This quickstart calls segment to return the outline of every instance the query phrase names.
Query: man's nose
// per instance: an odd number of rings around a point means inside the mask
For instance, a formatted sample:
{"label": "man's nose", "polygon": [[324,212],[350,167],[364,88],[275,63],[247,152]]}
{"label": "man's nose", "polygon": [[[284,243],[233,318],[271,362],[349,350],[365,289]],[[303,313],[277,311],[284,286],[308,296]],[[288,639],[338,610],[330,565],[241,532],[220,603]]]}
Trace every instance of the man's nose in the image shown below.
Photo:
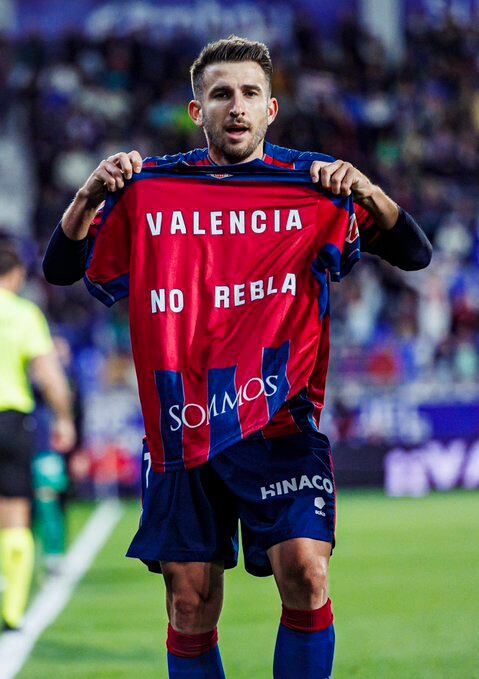
{"label": "man's nose", "polygon": [[231,105],[230,113],[233,117],[237,117],[242,115],[245,113],[244,100],[242,93],[236,93],[232,102],[232,107]]}

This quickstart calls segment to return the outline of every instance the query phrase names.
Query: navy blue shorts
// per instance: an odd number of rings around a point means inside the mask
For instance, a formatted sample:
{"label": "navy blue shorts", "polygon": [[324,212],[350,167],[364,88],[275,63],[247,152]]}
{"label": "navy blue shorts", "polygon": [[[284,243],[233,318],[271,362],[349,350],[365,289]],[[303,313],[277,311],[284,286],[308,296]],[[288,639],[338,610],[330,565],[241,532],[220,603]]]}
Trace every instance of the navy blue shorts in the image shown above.
{"label": "navy blue shorts", "polygon": [[202,562],[223,561],[225,569],[236,566],[238,559],[238,524],[240,523],[246,571],[261,577],[273,574],[266,550],[274,545],[293,538],[306,537],[334,543],[335,517],[335,488],[329,442],[326,436],[312,429],[297,434],[268,440],[255,436],[231,446],[204,465],[189,471],[183,470],[168,473],[155,473],[151,468],[150,455],[145,446],[143,452],[143,509],[139,528],[126,555],[140,559],[154,572],[161,572],[160,561],[187,562]]}

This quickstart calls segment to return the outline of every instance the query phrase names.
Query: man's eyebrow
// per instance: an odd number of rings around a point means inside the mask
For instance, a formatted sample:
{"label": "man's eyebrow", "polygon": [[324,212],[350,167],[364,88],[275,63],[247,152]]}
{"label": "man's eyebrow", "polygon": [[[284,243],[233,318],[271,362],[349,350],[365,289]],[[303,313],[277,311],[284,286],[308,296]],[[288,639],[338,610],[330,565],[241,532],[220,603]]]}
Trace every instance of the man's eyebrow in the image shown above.
{"label": "man's eyebrow", "polygon": [[[233,89],[230,84],[220,84],[215,84],[208,94],[211,95],[224,90],[229,91]],[[261,86],[254,84],[245,84],[241,86],[241,90],[252,90],[256,91],[261,92],[262,90]]]}
{"label": "man's eyebrow", "polygon": [[246,89],[250,90],[261,91],[261,86],[256,84],[244,84],[246,85],[242,85],[242,89]]}
{"label": "man's eyebrow", "polygon": [[230,85],[226,84],[216,84],[216,85],[212,87],[212,88],[209,92],[209,94],[215,93],[215,92],[223,90],[228,90],[232,89]]}

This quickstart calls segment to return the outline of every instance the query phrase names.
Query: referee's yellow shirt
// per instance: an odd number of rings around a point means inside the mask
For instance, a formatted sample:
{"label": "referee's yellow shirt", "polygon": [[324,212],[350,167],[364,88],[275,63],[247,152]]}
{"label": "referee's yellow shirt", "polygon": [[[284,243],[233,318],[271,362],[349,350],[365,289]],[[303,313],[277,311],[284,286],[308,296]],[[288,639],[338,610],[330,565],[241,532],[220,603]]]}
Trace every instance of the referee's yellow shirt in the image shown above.
{"label": "referee's yellow shirt", "polygon": [[12,410],[28,413],[32,412],[35,405],[28,377],[28,364],[33,358],[50,353],[53,349],[53,344],[46,319],[40,309],[33,303],[5,289],[0,287],[0,411]]}

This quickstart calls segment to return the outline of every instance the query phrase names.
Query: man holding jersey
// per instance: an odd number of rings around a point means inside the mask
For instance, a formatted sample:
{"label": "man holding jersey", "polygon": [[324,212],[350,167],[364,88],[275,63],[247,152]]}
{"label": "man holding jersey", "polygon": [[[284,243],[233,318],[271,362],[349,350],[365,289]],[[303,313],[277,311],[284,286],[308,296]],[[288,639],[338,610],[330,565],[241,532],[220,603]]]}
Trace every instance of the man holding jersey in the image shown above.
{"label": "man holding jersey", "polygon": [[[194,99],[188,104],[192,121],[205,131],[208,147],[172,156],[142,158],[138,152],[118,153],[101,162],[77,193],[53,235],[43,264],[47,281],[67,285],[84,275],[90,291],[108,305],[129,294],[133,348],[146,429],[143,510],[140,528],[128,552],[164,576],[167,592],[169,677],[224,678],[216,627],[222,607],[224,569],[237,565],[237,522],[241,520],[246,569],[257,575],[274,574],[283,607],[275,651],[274,677],[326,678],[331,676],[334,650],[334,627],[328,584],[329,561],[334,544],[335,498],[329,443],[319,430],[329,351],[329,280],[340,280],[359,256],[359,247],[407,270],[427,267],[432,252],[429,242],[412,218],[353,165],[321,154],[282,148],[265,142],[266,131],[278,114],[278,103],[271,93],[272,65],[266,45],[233,37],[206,46],[191,68]],[[97,212],[106,198],[103,214]]]}

